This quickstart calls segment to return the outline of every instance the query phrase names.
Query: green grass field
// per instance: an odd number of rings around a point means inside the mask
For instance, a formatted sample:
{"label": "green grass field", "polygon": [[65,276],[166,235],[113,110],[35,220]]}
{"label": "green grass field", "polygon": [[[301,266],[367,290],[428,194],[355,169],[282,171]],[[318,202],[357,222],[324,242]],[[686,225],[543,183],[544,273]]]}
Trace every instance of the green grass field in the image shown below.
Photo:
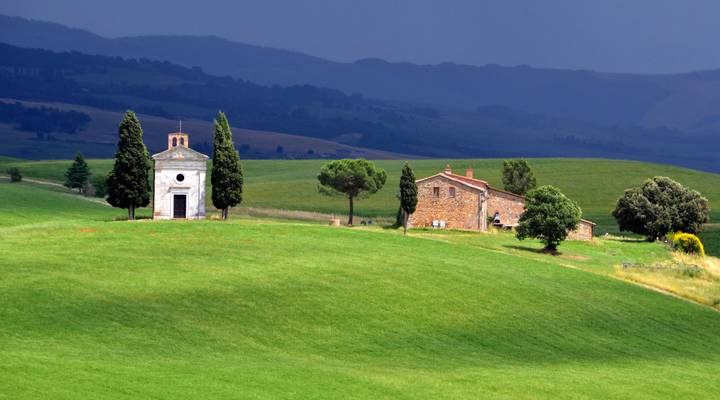
{"label": "green grass field", "polygon": [[706,252],[711,255],[720,256],[720,224],[716,223],[708,225],[705,229],[705,231],[700,234],[701,239],[704,244]]}
{"label": "green grass field", "polygon": [[418,230],[405,238],[395,230],[332,228],[324,225],[239,218],[227,222],[113,221],[124,212],[81,199],[48,187],[0,180],[0,366],[0,399],[52,399],[341,398],[372,399],[383,398],[602,399],[715,398],[720,390],[720,316],[717,311],[611,278],[612,265],[620,261],[651,262],[669,257],[662,244],[600,240],[593,243],[565,243],[560,258],[537,253],[538,242],[517,242],[508,234],[486,235]]}
{"label": "green grass field", "polygon": [[[617,233],[617,228],[614,220],[610,214],[617,200],[626,188],[640,185],[645,179],[655,176],[668,176],[700,192],[710,200],[712,210],[711,220],[720,221],[720,175],[666,165],[639,162],[597,159],[530,159],[540,185],[549,184],[555,185],[581,205],[585,217],[598,223],[596,234]],[[246,178],[243,206],[343,214],[347,212],[346,200],[341,198],[328,198],[318,193],[316,176],[324,160],[287,161],[267,160],[244,160],[243,164]],[[359,215],[371,217],[379,216],[393,217],[397,211],[398,203],[395,197],[403,161],[377,161],[388,173],[388,182],[382,190],[369,198],[356,202],[356,209]],[[464,173],[466,166],[474,167],[476,177],[502,188],[501,178],[502,160],[496,159],[480,160],[412,160],[411,164],[418,178],[438,173],[449,162],[457,173]],[[25,162],[0,159],[0,171],[10,165],[19,166],[28,177],[61,180],[70,161],[51,161]],[[712,254],[720,254],[720,226],[715,225],[702,235]],[[90,165],[98,173],[106,173],[112,166],[112,160],[91,160]]]}

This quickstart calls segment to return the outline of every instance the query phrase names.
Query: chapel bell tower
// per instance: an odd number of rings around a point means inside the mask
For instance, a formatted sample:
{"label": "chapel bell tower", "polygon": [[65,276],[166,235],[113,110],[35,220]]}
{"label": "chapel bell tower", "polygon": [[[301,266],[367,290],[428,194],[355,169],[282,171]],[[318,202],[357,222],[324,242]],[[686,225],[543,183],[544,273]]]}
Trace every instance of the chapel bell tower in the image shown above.
{"label": "chapel bell tower", "polygon": [[189,137],[187,133],[177,132],[179,133],[172,133],[168,134],[168,149],[172,149],[174,147],[181,146],[189,149]]}

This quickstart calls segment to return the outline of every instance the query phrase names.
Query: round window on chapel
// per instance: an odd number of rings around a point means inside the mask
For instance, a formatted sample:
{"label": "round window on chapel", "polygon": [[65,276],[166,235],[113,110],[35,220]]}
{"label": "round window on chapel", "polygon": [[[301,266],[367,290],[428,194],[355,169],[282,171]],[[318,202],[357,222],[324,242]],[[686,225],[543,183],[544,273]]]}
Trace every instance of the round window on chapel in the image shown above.
{"label": "round window on chapel", "polygon": [[183,182],[185,178],[183,174],[179,174],[176,176],[176,180],[179,182]]}

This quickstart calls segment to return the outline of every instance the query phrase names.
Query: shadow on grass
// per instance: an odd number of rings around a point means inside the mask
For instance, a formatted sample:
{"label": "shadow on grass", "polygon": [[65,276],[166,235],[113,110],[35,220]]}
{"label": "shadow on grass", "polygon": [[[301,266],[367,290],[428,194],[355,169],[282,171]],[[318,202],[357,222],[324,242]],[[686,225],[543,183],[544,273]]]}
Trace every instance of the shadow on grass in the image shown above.
{"label": "shadow on grass", "polygon": [[619,237],[618,237],[607,237],[603,239],[605,240],[617,242],[624,243],[649,243],[646,239],[642,238]]}
{"label": "shadow on grass", "polygon": [[535,248],[524,246],[516,245],[512,245],[504,244],[503,247],[516,250],[538,254],[550,255],[555,256],[559,256],[563,254],[556,250],[548,250],[544,248]]}
{"label": "shadow on grass", "polygon": [[400,230],[403,228],[402,225],[392,224],[382,224],[384,225],[380,225],[383,230]]}
{"label": "shadow on grass", "polygon": [[[135,218],[135,220],[142,220],[153,219],[152,216],[140,215],[141,216],[136,215]],[[117,217],[112,221],[129,221],[129,217],[125,216],[121,216],[123,217]]]}
{"label": "shadow on grass", "polygon": [[[282,340],[290,349],[297,348],[314,355],[321,355],[343,361],[360,359],[386,363],[410,360],[419,365],[475,366],[487,357],[530,364],[578,361],[600,363],[637,358],[664,360],[691,358],[696,361],[714,357],[714,353],[701,350],[718,343],[717,338],[708,339],[695,334],[702,329],[713,330],[720,326],[716,316],[684,313],[675,318],[662,314],[657,304],[643,291],[626,291],[616,288],[592,298],[597,302],[608,304],[617,296],[629,295],[640,304],[654,304],[658,319],[646,319],[641,311],[628,306],[611,309],[619,313],[608,315],[604,308],[586,306],[587,298],[574,298],[562,307],[556,306],[568,300],[564,296],[567,292],[551,293],[527,307],[500,301],[493,310],[487,310],[491,324],[467,323],[449,317],[438,325],[400,313],[391,330],[371,322],[368,330],[367,308],[353,290],[318,291],[319,298],[303,295],[277,296],[278,287],[260,284],[238,284],[232,293],[225,293],[215,285],[200,287],[208,282],[201,281],[200,285],[174,292],[159,291],[151,296],[134,296],[117,287],[119,294],[101,300],[85,298],[78,291],[48,292],[44,304],[33,310],[34,319],[17,319],[16,326],[36,335],[50,336],[60,331],[71,337],[78,333],[111,339],[120,343],[135,344],[130,333],[154,338],[153,348],[163,352],[178,348],[187,353],[220,354],[239,350],[231,335],[228,340],[217,340],[210,345],[203,334],[208,327],[225,332],[240,332],[244,329],[272,340]],[[339,341],[313,330],[320,320],[298,311],[297,303],[307,308],[316,307],[330,320],[345,321],[334,334],[340,338],[352,337],[361,329],[367,329],[366,342]],[[433,301],[408,288],[407,308],[418,312],[433,308]],[[302,340],[292,335],[277,316],[289,316],[304,323]],[[283,293],[301,293],[318,285],[294,283],[282,288]],[[641,339],[650,332],[669,345],[649,345]],[[539,284],[529,281],[515,289],[519,292],[536,290]],[[255,303],[240,314],[232,305],[249,301]],[[460,299],[464,292],[448,293],[449,298]],[[549,332],[545,338],[539,340],[537,332]],[[504,317],[517,314],[523,322]],[[592,336],[601,340],[571,340]],[[633,333],[627,337],[617,335],[618,331]],[[383,351],[367,352],[367,345]],[[575,281],[560,278],[568,287]],[[417,329],[426,329],[429,333],[418,335]],[[462,354],[467,356],[452,358],[447,354]],[[374,295],[388,295],[384,288]],[[70,326],[66,324],[67,319],[79,322]],[[74,302],[62,301],[68,298],[83,300]],[[121,321],[121,328],[111,328]]]}

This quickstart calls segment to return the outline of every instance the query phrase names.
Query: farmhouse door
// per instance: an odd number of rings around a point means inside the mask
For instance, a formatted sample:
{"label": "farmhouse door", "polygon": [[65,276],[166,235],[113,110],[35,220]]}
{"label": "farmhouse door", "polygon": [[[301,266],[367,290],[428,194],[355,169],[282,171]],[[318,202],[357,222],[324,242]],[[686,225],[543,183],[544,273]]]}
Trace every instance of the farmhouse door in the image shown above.
{"label": "farmhouse door", "polygon": [[173,198],[173,218],[182,219],[186,218],[186,195],[182,194],[183,195],[175,194]]}

